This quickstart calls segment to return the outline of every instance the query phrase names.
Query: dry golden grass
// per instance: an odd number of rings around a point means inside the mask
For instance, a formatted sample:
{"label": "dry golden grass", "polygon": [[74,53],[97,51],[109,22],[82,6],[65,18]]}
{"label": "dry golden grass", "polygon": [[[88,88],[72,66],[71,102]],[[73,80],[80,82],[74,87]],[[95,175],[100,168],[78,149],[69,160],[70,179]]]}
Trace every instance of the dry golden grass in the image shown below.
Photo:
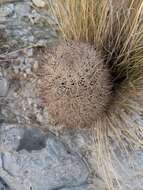
{"label": "dry golden grass", "polygon": [[[125,0],[126,4],[125,8],[121,7],[118,9],[114,7],[115,2],[111,0],[64,0],[54,0],[50,5],[54,15],[57,17],[59,28],[65,40],[72,40],[86,42],[95,45],[97,49],[104,53],[107,57],[107,62],[111,62],[113,59],[114,63],[114,69],[117,69],[118,66],[121,73],[121,70],[124,74],[125,69],[128,69],[128,72],[134,70],[135,65],[131,63],[134,62],[134,57],[129,58],[136,50],[140,56],[139,51],[141,51],[142,47],[142,43],[141,43],[143,36],[142,32],[143,28],[142,21],[142,14],[143,4],[142,0]],[[124,63],[128,59],[128,64]],[[115,64],[115,62],[119,62],[121,64]],[[114,62],[113,58],[117,58]]]}
{"label": "dry golden grass", "polygon": [[85,42],[89,43],[101,53],[104,63],[108,66],[113,79],[113,86],[114,100],[105,115],[100,118],[94,123],[93,132],[95,140],[95,145],[98,156],[97,162],[103,178],[105,181],[109,189],[114,190],[113,178],[120,187],[119,177],[114,167],[113,158],[118,161],[117,157],[110,141],[112,139],[121,152],[129,154],[130,150],[135,150],[138,148],[143,148],[143,124],[141,114],[143,111],[143,0],[124,0],[121,7],[119,2],[112,0],[54,0],[49,4],[53,14],[57,19],[59,28],[63,37],[66,41]]}
{"label": "dry golden grass", "polygon": [[77,0],[79,1],[73,0],[67,0],[69,1],[63,0],[59,0],[61,1],[54,0],[50,5],[55,16],[57,16],[59,28],[61,31],[63,35],[64,39],[70,40],[68,39],[79,41],[90,42],[91,44],[96,43],[101,39],[103,39],[103,37],[101,38],[106,32],[103,33],[104,30],[109,30],[106,26],[108,21],[107,20],[109,8],[108,3],[106,0],[97,1],[91,0]]}

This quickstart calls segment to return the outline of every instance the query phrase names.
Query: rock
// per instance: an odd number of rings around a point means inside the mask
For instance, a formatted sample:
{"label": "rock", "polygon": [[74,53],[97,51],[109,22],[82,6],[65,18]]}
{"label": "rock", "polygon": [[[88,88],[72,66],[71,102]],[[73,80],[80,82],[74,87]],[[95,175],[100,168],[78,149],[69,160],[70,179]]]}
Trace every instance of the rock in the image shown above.
{"label": "rock", "polygon": [[25,3],[19,2],[21,3],[17,3],[15,7],[16,14],[19,16],[29,16],[31,9],[30,5],[28,3],[24,2]]}
{"label": "rock", "polygon": [[0,77],[0,97],[2,97],[6,96],[7,92],[8,92],[9,84],[7,79],[3,77]]}
{"label": "rock", "polygon": [[136,151],[130,155],[131,156],[127,159],[126,157],[121,158],[123,159],[119,162],[122,163],[122,170],[120,167],[119,173],[122,174],[122,178],[123,190],[129,189],[130,190],[142,190],[143,188],[143,156],[143,149]]}
{"label": "rock", "polygon": [[0,7],[0,17],[3,17],[12,16],[14,12],[14,5],[12,4],[7,4],[9,5],[4,5]]}
{"label": "rock", "polygon": [[45,5],[46,4],[44,0],[32,0],[33,4],[38,7],[41,8],[43,8]]}
{"label": "rock", "polygon": [[[82,185],[78,187],[67,188],[63,188],[59,190],[95,190],[95,187],[90,185]],[[102,190],[104,189],[99,189]]]}
{"label": "rock", "polygon": [[8,186],[3,180],[0,176],[0,190],[10,190]]}
{"label": "rock", "polygon": [[41,149],[46,147],[46,135],[45,137],[43,133],[40,129],[36,128],[32,128],[32,129],[25,130],[25,133],[23,134],[23,138],[21,138],[19,142],[19,146],[17,147],[17,151],[23,150],[24,149],[30,152],[30,151],[35,150],[41,150]]}
{"label": "rock", "polygon": [[[41,130],[33,128],[31,129],[27,129],[23,127],[19,129],[19,127],[8,125],[4,125],[2,128],[6,127],[6,130],[0,131],[0,135],[2,132],[2,136],[9,137],[7,138],[1,138],[1,143],[2,147],[9,147],[1,150],[0,157],[0,176],[9,184],[10,188],[18,190],[20,189],[25,190],[33,189],[36,190],[45,190],[58,189],[62,187],[68,188],[77,187],[81,185],[87,181],[88,176],[89,172],[87,167],[80,157],[75,153],[70,151],[57,137],[50,133],[46,136]],[[25,130],[24,131],[23,137],[21,136],[23,132],[19,132],[19,130]],[[21,138],[17,138],[18,135]]]}
{"label": "rock", "polygon": [[18,146],[19,148],[20,140],[22,139],[24,132],[23,128],[20,128],[19,125],[13,124],[2,124],[0,127],[0,140],[1,150],[5,150],[9,151],[13,150],[17,150]]}

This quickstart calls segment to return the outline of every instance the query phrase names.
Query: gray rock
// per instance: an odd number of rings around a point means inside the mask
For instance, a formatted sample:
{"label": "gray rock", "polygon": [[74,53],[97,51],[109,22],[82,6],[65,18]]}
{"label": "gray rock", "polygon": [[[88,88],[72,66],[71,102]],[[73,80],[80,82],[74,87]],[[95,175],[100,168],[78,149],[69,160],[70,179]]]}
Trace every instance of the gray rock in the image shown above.
{"label": "gray rock", "polygon": [[25,2],[24,3],[20,2],[21,3],[17,3],[15,7],[15,11],[18,16],[28,16],[31,10],[31,8],[29,4]]}
{"label": "gray rock", "polygon": [[8,82],[8,80],[6,78],[2,77],[0,77],[0,97],[3,97],[7,94],[9,85]]}
{"label": "gray rock", "polygon": [[24,46],[29,46],[30,42],[31,43],[37,44],[40,40],[44,40],[47,44],[51,38],[57,38],[55,31],[54,29],[52,33],[49,29],[50,28],[49,23],[50,17],[49,13],[45,10],[43,14],[43,10],[41,11],[36,10],[32,5],[30,0],[26,1],[17,1],[14,3],[9,3],[5,4],[0,7],[0,24],[3,24],[0,27],[4,27],[5,28],[8,35],[9,41],[11,45],[13,45],[12,41],[16,39],[16,44],[13,46],[17,48],[16,49],[20,48]]}
{"label": "gray rock", "polygon": [[[38,190],[52,190],[64,187],[74,187],[79,186],[87,181],[88,176],[89,172],[87,167],[80,157],[80,156],[75,153],[70,151],[57,137],[50,133],[46,136],[38,129],[25,129],[27,128],[17,129],[20,127],[9,125],[5,125],[1,127],[0,135],[2,133],[1,137],[6,137],[1,139],[1,143],[2,147],[9,147],[2,150],[0,154],[0,176],[6,181],[9,186],[13,189],[20,190],[18,189],[27,190],[31,189]],[[22,138],[22,134],[21,130],[25,130]],[[6,126],[6,130],[2,129]],[[20,140],[18,144],[18,139]],[[17,138],[18,135],[20,138]]]}
{"label": "gray rock", "polygon": [[[59,190],[95,190],[95,188],[98,189],[94,186],[89,184],[90,185],[82,185],[77,187],[67,188],[63,188]],[[98,190],[102,190],[104,189],[100,189]]]}
{"label": "gray rock", "polygon": [[131,153],[130,158],[131,159],[129,162],[129,158],[127,159],[126,157],[121,160],[123,161],[121,161],[123,168],[118,172],[122,174],[122,176],[123,190],[129,189],[130,190],[143,190],[143,159],[143,151],[141,150],[137,150],[139,151],[135,151],[132,155]]}
{"label": "gray rock", "polygon": [[3,180],[0,176],[0,190],[10,190],[8,186]]}
{"label": "gray rock", "polygon": [[20,141],[22,138],[24,134],[24,129],[19,127],[19,125],[11,124],[10,125],[6,124],[2,124],[0,127],[0,140],[1,150],[3,151],[7,150],[8,151],[17,150],[20,145]]}
{"label": "gray rock", "polygon": [[12,16],[12,15],[14,12],[14,5],[12,4],[6,4],[8,5],[4,5],[0,7],[0,17]]}

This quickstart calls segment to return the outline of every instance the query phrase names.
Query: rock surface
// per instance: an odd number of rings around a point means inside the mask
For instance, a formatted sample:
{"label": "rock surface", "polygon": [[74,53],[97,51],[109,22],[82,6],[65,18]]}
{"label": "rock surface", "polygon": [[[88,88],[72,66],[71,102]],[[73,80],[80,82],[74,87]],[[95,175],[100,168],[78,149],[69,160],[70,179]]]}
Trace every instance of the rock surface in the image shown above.
{"label": "rock surface", "polygon": [[0,190],[10,190],[8,186],[3,180],[4,179],[0,178]]}
{"label": "rock surface", "polygon": [[20,189],[27,190],[31,189],[38,190],[46,190],[75,187],[83,184],[87,181],[89,173],[88,169],[84,162],[77,153],[71,151],[56,137],[53,134],[49,133],[45,136],[40,130],[36,129],[19,128],[16,124],[10,125],[2,125],[0,129],[1,149],[0,158],[0,174],[3,179],[7,182],[12,189]]}
{"label": "rock surface", "polygon": [[[34,56],[33,46],[37,46],[46,45],[50,46],[57,37],[55,20],[50,15],[50,13],[46,6],[42,8],[34,5],[31,0],[17,1],[19,0],[5,0],[0,5],[0,190],[107,190],[105,185],[97,170],[96,159],[96,149],[94,155],[88,147],[92,142],[89,137],[90,133],[88,130],[80,129],[64,131],[62,134],[60,131],[60,126],[57,129],[50,119],[48,114],[48,110],[40,105],[40,101],[37,94],[36,87],[38,80],[36,73],[39,66],[38,62]],[[124,171],[118,168],[119,173],[121,177],[123,186],[122,190],[143,190],[143,151],[139,150],[130,156],[130,160],[134,161],[134,165],[128,162],[128,159],[123,155],[118,155]],[[44,133],[39,127],[44,129],[48,127],[48,132]]]}
{"label": "rock surface", "polygon": [[7,93],[8,91],[8,80],[6,78],[0,77],[0,97],[4,97]]}

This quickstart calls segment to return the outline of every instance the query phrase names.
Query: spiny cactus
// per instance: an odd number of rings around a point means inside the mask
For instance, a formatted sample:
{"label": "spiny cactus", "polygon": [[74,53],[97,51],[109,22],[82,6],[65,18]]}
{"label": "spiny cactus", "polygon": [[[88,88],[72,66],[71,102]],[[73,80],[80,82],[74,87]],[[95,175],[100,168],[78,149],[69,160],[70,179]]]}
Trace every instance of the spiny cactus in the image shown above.
{"label": "spiny cactus", "polygon": [[65,127],[92,127],[94,136],[96,140],[95,147],[98,157],[97,162],[103,178],[109,189],[115,190],[113,179],[120,185],[117,173],[113,165],[112,158],[117,158],[112,145],[111,140],[112,139],[121,152],[129,152],[128,149],[133,150],[137,148],[143,148],[143,124],[141,114],[143,111],[143,19],[143,0],[127,0],[120,2],[109,0],[54,0],[49,3],[53,14],[58,22],[59,30],[63,37],[59,45],[51,50],[45,51],[41,60],[43,63],[41,70],[41,95],[44,99],[50,113],[57,122],[65,124]]}
{"label": "spiny cactus", "polygon": [[63,42],[65,43],[60,43],[57,47],[52,50],[52,52],[45,51],[46,56],[44,61],[45,63],[41,70],[41,94],[46,103],[48,107],[49,112],[55,120],[59,123],[65,124],[68,127],[87,127],[91,125],[98,118],[105,112],[108,105],[111,100],[112,94],[111,95],[112,90],[111,79],[109,71],[106,65],[103,64],[103,61],[92,46],[87,44],[71,42],[67,43]]}

